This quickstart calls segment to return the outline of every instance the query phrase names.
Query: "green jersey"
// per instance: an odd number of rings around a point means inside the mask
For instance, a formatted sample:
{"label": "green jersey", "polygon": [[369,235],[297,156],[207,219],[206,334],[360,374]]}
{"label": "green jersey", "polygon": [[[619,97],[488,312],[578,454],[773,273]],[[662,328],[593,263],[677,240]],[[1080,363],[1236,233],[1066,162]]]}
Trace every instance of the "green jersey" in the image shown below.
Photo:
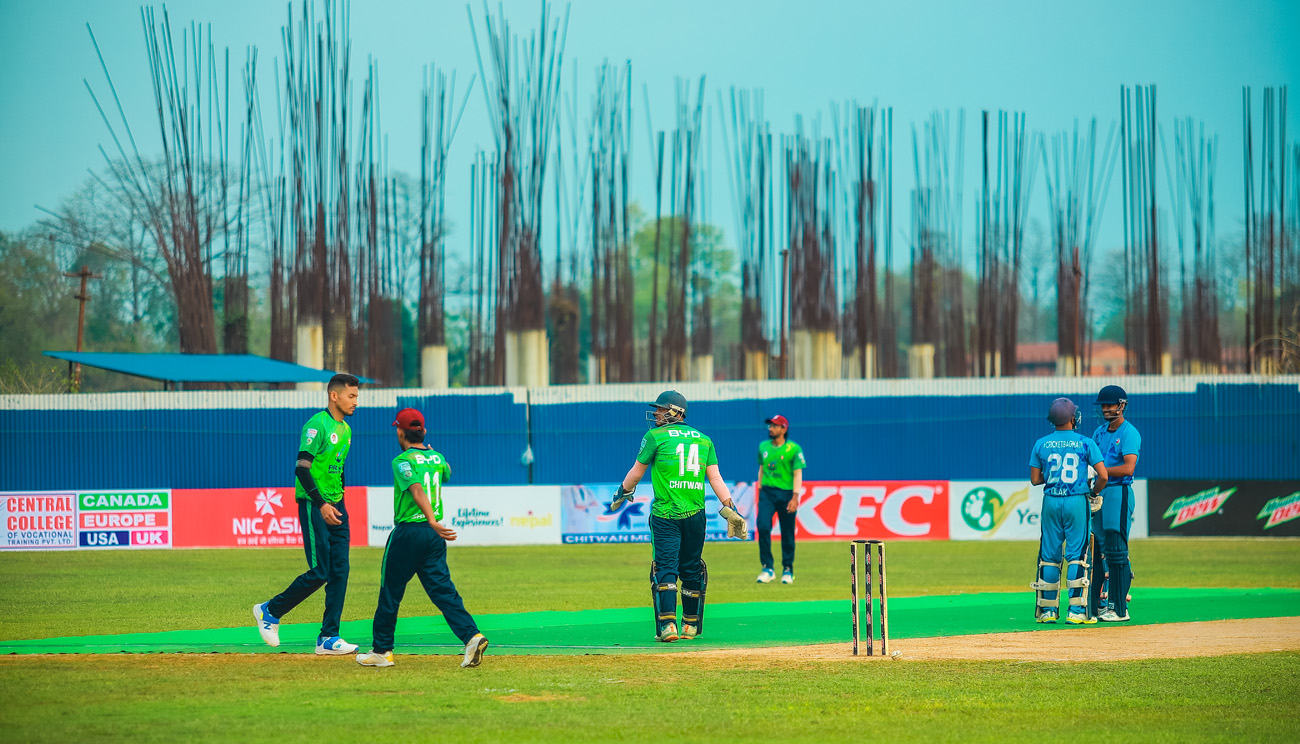
{"label": "green jersey", "polygon": [[684,424],[672,424],[651,429],[643,437],[637,461],[650,466],[654,493],[651,514],[655,516],[678,519],[690,516],[704,509],[708,466],[717,464],[716,452],[711,439],[693,428]]}
{"label": "green jersey", "polygon": [[760,443],[758,459],[761,469],[763,486],[786,490],[793,490],[793,472],[805,468],[805,460],[801,447],[788,439],[782,446],[774,446],[770,440]]}
{"label": "green jersey", "polygon": [[[330,503],[336,503],[342,499],[344,494],[343,472],[351,441],[351,429],[345,421],[336,421],[327,410],[316,414],[303,426],[299,450],[313,455],[310,472],[323,499]],[[299,500],[311,500],[309,495],[295,476],[295,498]]]}
{"label": "green jersey", "polygon": [[441,454],[430,449],[418,449],[413,447],[408,449],[394,459],[392,465],[394,480],[394,523],[415,523],[428,521],[409,490],[412,485],[420,484],[429,500],[435,520],[441,521],[443,517],[443,503],[441,497],[441,485],[450,479],[450,466]]}

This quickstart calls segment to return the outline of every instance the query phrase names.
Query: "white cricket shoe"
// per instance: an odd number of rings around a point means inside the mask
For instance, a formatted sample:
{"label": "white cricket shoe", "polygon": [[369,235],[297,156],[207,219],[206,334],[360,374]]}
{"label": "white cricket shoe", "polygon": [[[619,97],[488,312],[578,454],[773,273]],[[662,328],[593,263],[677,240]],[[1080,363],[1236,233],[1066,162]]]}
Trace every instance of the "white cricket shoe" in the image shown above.
{"label": "white cricket shoe", "polygon": [[757,577],[756,582],[762,584],[770,583],[775,577],[773,569],[765,566]]}
{"label": "white cricket shoe", "polygon": [[784,584],[790,584],[794,583],[794,575],[792,569],[785,569],[782,574],[781,583]]}
{"label": "white cricket shoe", "polygon": [[280,643],[278,633],[279,619],[273,617],[265,610],[269,602],[253,605],[253,613],[260,635],[264,642],[273,647],[278,647]]}
{"label": "white cricket shoe", "polygon": [[382,654],[372,650],[373,651],[361,654],[357,654],[356,659],[357,663],[363,666],[374,667],[389,667],[394,666],[393,656],[391,650]]}
{"label": "white cricket shoe", "polygon": [[1121,616],[1116,612],[1114,608],[1108,608],[1098,616],[1101,622],[1125,622],[1131,620],[1127,613]]}
{"label": "white cricket shoe", "polygon": [[464,656],[460,666],[464,668],[477,667],[482,661],[483,655],[489,644],[489,640],[480,633],[476,633],[466,644],[464,650]]}
{"label": "white cricket shoe", "polygon": [[320,637],[316,646],[315,653],[318,655],[345,655],[355,653],[358,647],[356,644],[352,644],[337,636],[330,637]]}
{"label": "white cricket shoe", "polygon": [[662,642],[675,642],[679,637],[675,622],[665,622],[660,628],[659,632],[656,637],[656,640]]}

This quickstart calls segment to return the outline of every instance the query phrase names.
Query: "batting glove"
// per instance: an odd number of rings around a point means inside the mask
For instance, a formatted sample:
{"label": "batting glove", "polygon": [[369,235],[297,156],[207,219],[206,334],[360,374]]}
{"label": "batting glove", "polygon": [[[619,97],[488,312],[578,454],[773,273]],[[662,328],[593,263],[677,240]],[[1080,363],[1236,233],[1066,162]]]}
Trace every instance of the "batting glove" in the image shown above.
{"label": "batting glove", "polygon": [[1102,509],[1103,499],[1102,494],[1093,494],[1088,497],[1090,512],[1095,513]]}

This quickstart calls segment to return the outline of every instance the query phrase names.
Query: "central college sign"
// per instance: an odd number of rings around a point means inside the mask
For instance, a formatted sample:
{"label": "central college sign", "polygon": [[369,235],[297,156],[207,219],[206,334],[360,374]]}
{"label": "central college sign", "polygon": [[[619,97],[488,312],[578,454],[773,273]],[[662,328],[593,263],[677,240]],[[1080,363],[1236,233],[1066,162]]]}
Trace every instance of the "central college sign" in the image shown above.
{"label": "central college sign", "polygon": [[4,529],[0,533],[0,549],[14,549],[21,550],[61,548],[66,549],[75,548],[77,544],[76,507],[76,494],[72,492],[46,493],[10,493],[0,494],[0,523]]}

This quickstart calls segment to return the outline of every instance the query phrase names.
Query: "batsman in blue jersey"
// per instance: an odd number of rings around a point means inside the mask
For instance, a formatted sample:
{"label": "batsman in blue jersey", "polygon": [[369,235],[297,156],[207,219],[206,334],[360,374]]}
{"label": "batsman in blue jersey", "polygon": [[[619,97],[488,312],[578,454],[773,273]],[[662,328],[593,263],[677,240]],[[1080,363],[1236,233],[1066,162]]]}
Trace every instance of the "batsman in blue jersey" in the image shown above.
{"label": "batsman in blue jersey", "polygon": [[[1096,404],[1105,423],[1094,431],[1093,440],[1101,451],[1110,478],[1103,496],[1102,510],[1093,517],[1093,531],[1102,538],[1102,547],[1109,576],[1107,583],[1107,607],[1098,607],[1102,622],[1128,622],[1128,594],[1132,575],[1128,552],[1128,540],[1134,505],[1132,485],[1141,446],[1141,436],[1133,424],[1124,419],[1128,401],[1126,392],[1118,385],[1109,385],[1102,388],[1097,397]],[[1101,602],[1100,560],[1094,574],[1092,593],[1096,604]]]}
{"label": "batsman in blue jersey", "polygon": [[[1096,443],[1075,431],[1082,420],[1080,409],[1067,398],[1057,398],[1049,407],[1048,420],[1056,427],[1056,431],[1038,440],[1030,454],[1030,479],[1032,484],[1044,486],[1040,524],[1041,532],[1037,579],[1031,586],[1037,591],[1035,617],[1039,623],[1056,623],[1059,614],[1060,564],[1068,557],[1066,584],[1070,596],[1067,622],[1074,624],[1094,622],[1087,610],[1088,598],[1083,595],[1090,581],[1088,570],[1091,558],[1090,511],[1107,480],[1107,471]],[[1096,469],[1096,481],[1090,486],[1088,480],[1089,465]]]}

